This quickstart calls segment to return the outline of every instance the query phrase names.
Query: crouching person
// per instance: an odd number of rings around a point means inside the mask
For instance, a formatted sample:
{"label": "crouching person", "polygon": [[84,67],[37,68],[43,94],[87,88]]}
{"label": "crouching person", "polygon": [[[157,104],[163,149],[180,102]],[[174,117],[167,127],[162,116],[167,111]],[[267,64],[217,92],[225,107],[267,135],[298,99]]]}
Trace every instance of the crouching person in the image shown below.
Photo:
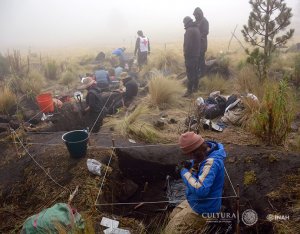
{"label": "crouching person", "polygon": [[186,186],[186,200],[177,206],[170,215],[170,221],[165,229],[165,233],[200,233],[203,229],[206,223],[205,217],[209,217],[207,214],[217,213],[221,211],[221,200],[224,181],[224,161],[226,154],[223,145],[219,143],[211,141],[205,141],[201,136],[196,134],[193,132],[186,132],[179,137],[179,145],[184,154],[187,155],[188,160],[183,163],[183,167],[181,170],[181,176]]}
{"label": "crouching person", "polygon": [[122,83],[123,88],[122,88],[118,90],[113,94],[111,98],[113,99],[112,103],[109,108],[109,114],[113,114],[116,113],[118,108],[122,108],[123,107],[127,108],[131,104],[138,93],[138,85],[136,81],[130,76],[129,76],[127,72],[122,72],[120,76],[120,79]]}
{"label": "crouching person", "polygon": [[87,78],[83,80],[83,85],[78,88],[81,89],[87,89],[88,92],[86,98],[86,106],[83,111],[84,113],[84,117],[85,125],[89,127],[90,131],[94,132],[94,133],[99,131],[103,121],[103,119],[107,113],[102,96],[101,95],[101,91],[99,87],[97,87],[97,82],[90,77],[87,77]]}

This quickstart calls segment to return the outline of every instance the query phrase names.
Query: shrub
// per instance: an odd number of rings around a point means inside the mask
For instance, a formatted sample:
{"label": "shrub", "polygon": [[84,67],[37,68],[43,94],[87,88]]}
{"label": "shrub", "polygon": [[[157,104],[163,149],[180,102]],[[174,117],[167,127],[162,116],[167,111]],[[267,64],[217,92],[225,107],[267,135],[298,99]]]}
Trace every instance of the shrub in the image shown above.
{"label": "shrub", "polygon": [[208,93],[210,93],[214,91],[220,91],[221,93],[227,90],[227,87],[228,81],[227,81],[224,79],[218,74],[215,75],[207,76],[201,79],[199,84],[200,86],[200,90],[204,91]]}
{"label": "shrub", "polygon": [[264,140],[267,144],[272,145],[270,144],[280,145],[284,143],[290,130],[291,123],[294,117],[295,106],[294,99],[291,94],[291,90],[288,86],[286,81],[280,81],[279,83],[273,84],[268,85],[265,92],[265,95],[260,106],[260,108],[254,115],[250,124],[250,130],[259,137]]}
{"label": "shrub", "polygon": [[3,114],[10,114],[13,108],[16,104],[16,99],[17,101],[15,94],[8,88],[10,87],[5,86],[5,87],[1,89],[0,96],[0,113]]}
{"label": "shrub", "polygon": [[58,66],[55,60],[48,60],[48,61],[45,66],[45,77],[48,79],[53,80],[57,80],[58,76]]}
{"label": "shrub", "polygon": [[154,105],[161,107],[164,105],[171,105],[175,103],[178,99],[177,98],[180,93],[181,95],[182,87],[180,81],[169,78],[164,76],[160,73],[157,73],[153,75],[148,84],[149,90],[150,102]]}
{"label": "shrub", "polygon": [[64,85],[68,87],[69,90],[69,86],[73,83],[78,80],[78,79],[75,74],[70,71],[65,71],[67,72],[62,73],[61,77],[59,81],[59,83]]}

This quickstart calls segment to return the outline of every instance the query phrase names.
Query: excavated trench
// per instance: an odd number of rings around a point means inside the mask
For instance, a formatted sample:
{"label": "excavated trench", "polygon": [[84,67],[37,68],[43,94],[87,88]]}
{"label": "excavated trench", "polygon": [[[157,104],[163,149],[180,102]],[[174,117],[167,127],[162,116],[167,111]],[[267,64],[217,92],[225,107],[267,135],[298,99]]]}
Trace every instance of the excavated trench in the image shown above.
{"label": "excavated trench", "polygon": [[[278,190],[287,180],[291,176],[299,176],[300,160],[299,155],[285,152],[273,148],[252,146],[226,145],[227,156],[225,164],[229,177],[225,177],[225,181],[223,197],[234,196],[235,194],[230,182],[231,179],[236,191],[236,185],[240,184],[240,216],[246,209],[252,209],[256,211],[258,215],[258,222],[252,226],[245,225],[242,221],[240,226],[243,233],[273,233],[273,224],[266,219],[268,214],[273,214],[276,212],[286,213],[289,209],[286,204],[286,198],[272,200],[269,195],[273,192]],[[120,214],[139,219],[150,223],[151,219],[156,216],[160,216],[160,218],[166,218],[168,214],[177,203],[159,203],[147,204],[142,202],[152,202],[169,200],[176,199],[185,199],[184,192],[184,187],[179,178],[179,174],[176,168],[179,162],[186,159],[181,153],[178,147],[174,146],[148,147],[147,146],[138,148],[121,148],[116,151],[118,158],[119,168],[123,176],[131,180],[138,185],[137,192],[123,202],[135,202],[140,204],[125,208],[122,206]],[[236,198],[228,198],[222,200],[223,207],[221,212],[236,213]],[[235,230],[236,219],[233,219],[229,231],[233,233]],[[166,178],[170,179],[172,194],[170,197],[170,190]],[[292,194],[289,202],[292,202],[296,195]],[[224,234],[228,230],[228,226],[224,225]],[[116,206],[114,208],[117,213],[120,209]],[[281,204],[282,201],[285,205]]]}

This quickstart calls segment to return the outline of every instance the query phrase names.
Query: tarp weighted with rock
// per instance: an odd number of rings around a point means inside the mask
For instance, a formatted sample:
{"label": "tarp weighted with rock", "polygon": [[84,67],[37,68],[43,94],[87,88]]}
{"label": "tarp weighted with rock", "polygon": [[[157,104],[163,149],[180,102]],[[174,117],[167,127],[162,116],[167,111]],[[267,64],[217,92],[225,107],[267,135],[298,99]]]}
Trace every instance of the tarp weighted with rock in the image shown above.
{"label": "tarp weighted with rock", "polygon": [[59,233],[63,230],[67,232],[64,233],[74,233],[75,230],[84,230],[84,222],[80,214],[76,210],[72,209],[70,205],[63,203],[58,203],[50,208],[44,210],[39,213],[32,216],[27,219],[23,225],[21,232],[21,234],[37,234]]}

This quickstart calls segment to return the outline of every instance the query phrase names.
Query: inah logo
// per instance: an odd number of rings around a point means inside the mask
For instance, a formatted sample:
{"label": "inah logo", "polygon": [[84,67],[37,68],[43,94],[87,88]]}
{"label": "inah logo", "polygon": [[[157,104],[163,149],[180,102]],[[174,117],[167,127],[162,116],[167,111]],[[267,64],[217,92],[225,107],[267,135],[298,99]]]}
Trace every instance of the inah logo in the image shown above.
{"label": "inah logo", "polygon": [[256,212],[255,211],[251,209],[248,209],[244,211],[242,215],[242,220],[245,225],[250,226],[254,225],[258,220],[258,216]]}

